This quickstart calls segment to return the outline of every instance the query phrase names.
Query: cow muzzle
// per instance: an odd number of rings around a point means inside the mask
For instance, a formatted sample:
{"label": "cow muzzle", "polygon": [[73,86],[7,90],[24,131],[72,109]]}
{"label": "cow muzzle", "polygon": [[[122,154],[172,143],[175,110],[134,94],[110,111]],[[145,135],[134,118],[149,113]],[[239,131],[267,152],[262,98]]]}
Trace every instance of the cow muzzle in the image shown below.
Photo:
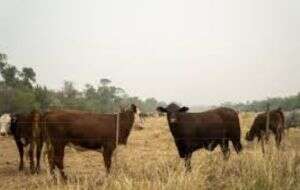
{"label": "cow muzzle", "polygon": [[26,146],[27,142],[25,138],[21,138],[20,141],[24,146],[25,144]]}
{"label": "cow muzzle", "polygon": [[170,121],[170,123],[176,123],[177,122],[176,118],[171,118]]}

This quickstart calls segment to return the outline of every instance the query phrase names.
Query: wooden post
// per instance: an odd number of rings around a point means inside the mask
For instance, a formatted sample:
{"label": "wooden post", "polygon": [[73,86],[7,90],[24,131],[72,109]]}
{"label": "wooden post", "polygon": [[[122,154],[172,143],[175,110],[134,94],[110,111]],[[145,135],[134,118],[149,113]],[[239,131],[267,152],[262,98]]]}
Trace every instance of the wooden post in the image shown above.
{"label": "wooden post", "polygon": [[120,126],[119,128],[120,122],[120,115],[118,112],[116,115],[116,135],[115,144],[116,142],[115,146],[115,150],[114,157],[115,166],[117,166],[117,151],[119,140],[119,130]]}
{"label": "wooden post", "polygon": [[267,106],[266,117],[266,141],[270,140],[269,139],[269,132],[270,118],[270,105],[268,102]]}
{"label": "wooden post", "polygon": [[119,118],[120,116],[119,115],[121,114],[117,113],[116,124],[116,148],[117,148],[119,140]]}

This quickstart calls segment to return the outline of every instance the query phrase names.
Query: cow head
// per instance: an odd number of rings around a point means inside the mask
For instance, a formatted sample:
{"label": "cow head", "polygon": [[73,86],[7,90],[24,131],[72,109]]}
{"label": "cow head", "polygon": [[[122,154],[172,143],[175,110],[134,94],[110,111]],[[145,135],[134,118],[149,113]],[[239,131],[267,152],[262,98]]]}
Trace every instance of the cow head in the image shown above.
{"label": "cow head", "polygon": [[190,109],[187,107],[180,107],[174,103],[171,104],[166,107],[167,108],[159,107],[158,106],[157,111],[167,113],[168,122],[171,124],[173,124],[177,122],[178,122],[177,115],[179,113],[184,113],[188,111]]}
{"label": "cow head", "polygon": [[119,143],[122,144],[126,145],[127,143],[128,138],[131,130],[133,126],[135,118],[135,115],[137,111],[137,109],[136,105],[133,104],[129,107],[131,108],[120,112],[120,130]]}
{"label": "cow head", "polygon": [[5,136],[10,133],[11,133],[11,126],[12,118],[10,114],[3,114],[0,118],[0,132],[1,136]]}

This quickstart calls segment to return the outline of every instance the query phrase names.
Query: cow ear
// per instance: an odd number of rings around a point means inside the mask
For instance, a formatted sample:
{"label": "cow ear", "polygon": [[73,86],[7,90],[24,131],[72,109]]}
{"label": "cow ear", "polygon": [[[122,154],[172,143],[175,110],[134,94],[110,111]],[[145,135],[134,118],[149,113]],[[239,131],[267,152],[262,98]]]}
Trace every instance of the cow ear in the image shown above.
{"label": "cow ear", "polygon": [[189,108],[187,107],[181,107],[179,110],[179,112],[185,112],[189,110]]}
{"label": "cow ear", "polygon": [[160,112],[167,112],[167,110],[165,108],[161,107],[157,107],[157,111]]}

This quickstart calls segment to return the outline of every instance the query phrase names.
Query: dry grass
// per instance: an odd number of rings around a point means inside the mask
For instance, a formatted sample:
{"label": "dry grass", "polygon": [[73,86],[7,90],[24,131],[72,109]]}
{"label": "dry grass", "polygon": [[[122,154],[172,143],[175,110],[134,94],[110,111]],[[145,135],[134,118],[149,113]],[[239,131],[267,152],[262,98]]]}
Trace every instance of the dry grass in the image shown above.
{"label": "dry grass", "polygon": [[[209,152],[202,150],[195,152],[193,156],[192,163],[193,168],[191,173],[185,173],[183,161],[179,159],[176,148],[164,118],[151,118],[146,120],[146,125],[144,130],[135,130],[130,134],[128,145],[125,147],[120,146],[117,151],[117,156],[115,156],[111,175],[106,176],[101,154],[93,151],[77,152],[67,149],[65,160],[66,171],[69,177],[67,184],[54,184],[50,179],[43,166],[42,174],[33,176],[29,174],[28,167],[25,172],[17,172],[18,156],[16,148],[12,139],[6,139],[0,138],[0,177],[1,181],[0,186],[1,189],[150,189],[244,189],[300,189],[300,130],[292,129],[285,137],[281,150],[276,149],[273,142],[266,146],[267,150],[266,154],[262,155],[259,144],[255,142],[249,144],[243,140],[244,150],[239,156],[232,150],[230,160],[224,161],[220,150]],[[253,120],[254,115],[251,113],[240,113],[243,136]]]}

